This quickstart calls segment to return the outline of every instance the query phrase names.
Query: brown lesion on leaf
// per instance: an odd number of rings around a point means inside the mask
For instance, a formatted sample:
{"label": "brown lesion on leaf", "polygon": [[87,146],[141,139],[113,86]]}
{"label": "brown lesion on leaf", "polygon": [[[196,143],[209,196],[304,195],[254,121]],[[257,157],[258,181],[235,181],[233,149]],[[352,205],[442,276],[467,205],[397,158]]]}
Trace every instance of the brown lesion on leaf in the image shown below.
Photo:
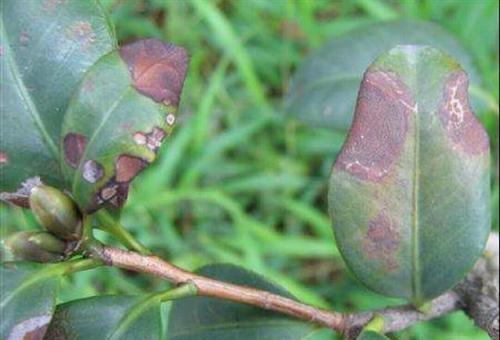
{"label": "brown lesion on leaf", "polygon": [[20,339],[25,340],[40,340],[44,339],[45,334],[52,317],[49,315],[43,315],[39,316],[36,316],[29,319],[23,321],[15,325],[5,340],[16,340]]}
{"label": "brown lesion on leaf", "polygon": [[417,105],[408,87],[394,74],[388,71],[376,70],[369,69],[365,74],[358,97],[354,121],[348,137],[334,165],[334,169],[346,171],[359,179],[377,182],[385,178],[390,172],[392,166],[402,151],[412,114],[417,111]]}
{"label": "brown lesion on leaf", "polygon": [[168,126],[173,126],[175,122],[176,119],[174,114],[173,113],[169,113],[168,115],[167,113],[166,119],[165,119]]}
{"label": "brown lesion on leaf", "polygon": [[458,71],[449,76],[444,85],[443,97],[439,113],[440,119],[453,145],[453,149],[459,149],[468,154],[473,155],[482,154],[489,151],[489,144],[488,135],[477,118],[472,111],[469,103],[468,90],[468,79],[467,74],[463,71]]}
{"label": "brown lesion on leaf", "polygon": [[144,39],[124,46],[120,48],[120,53],[121,57],[126,63],[132,77],[133,85],[139,92],[151,98],[157,102],[162,102],[168,105],[178,106],[181,92],[186,74],[188,59],[188,55],[184,49],[171,44],[152,39]]}
{"label": "brown lesion on leaf", "polygon": [[161,146],[162,142],[166,136],[166,134],[164,130],[158,127],[154,127],[151,132],[146,134],[142,132],[138,132],[134,133],[133,138],[136,144],[146,146],[150,150],[156,153]]}
{"label": "brown lesion on leaf", "polygon": [[385,268],[389,271],[393,271],[397,270],[399,266],[396,258],[396,254],[400,246],[401,238],[396,222],[389,217],[385,211],[381,211],[374,219],[369,222],[367,231],[363,241],[363,249],[366,255],[369,259],[382,261]]}
{"label": "brown lesion on leaf", "polygon": [[87,160],[83,165],[82,171],[82,175],[83,177],[86,181],[91,183],[95,183],[101,179],[104,175],[104,171],[103,166],[99,163],[93,160]]}
{"label": "brown lesion on leaf", "polygon": [[87,212],[91,213],[99,209],[103,204],[109,204],[116,208],[122,207],[127,200],[129,187],[130,183],[142,170],[148,166],[148,162],[139,157],[128,155],[120,155],[115,162],[115,174],[105,185],[100,188],[94,196],[94,201],[90,208],[87,209]]}
{"label": "brown lesion on leaf", "polygon": [[15,192],[0,192],[0,200],[19,206],[25,208],[29,208],[29,198],[32,188],[42,184],[40,177],[33,177],[29,178],[22,183],[20,188]]}
{"label": "brown lesion on leaf", "polygon": [[77,168],[79,164],[84,153],[85,148],[87,143],[87,139],[84,135],[76,133],[69,133],[65,135],[63,142],[63,147],[64,151],[65,159],[69,166],[73,168]]}
{"label": "brown lesion on leaf", "polygon": [[141,158],[133,156],[127,155],[120,155],[117,160],[115,165],[116,169],[116,181],[119,183],[127,183],[131,181],[141,171],[149,164]]}
{"label": "brown lesion on leaf", "polygon": [[9,159],[7,153],[6,153],[2,151],[0,151],[0,166],[3,166],[8,164],[9,163]]}
{"label": "brown lesion on leaf", "polygon": [[96,40],[96,36],[93,30],[91,23],[87,21],[77,21],[67,29],[67,37],[72,40],[77,42],[79,45],[81,50],[84,51],[88,49],[90,45],[92,45]]}

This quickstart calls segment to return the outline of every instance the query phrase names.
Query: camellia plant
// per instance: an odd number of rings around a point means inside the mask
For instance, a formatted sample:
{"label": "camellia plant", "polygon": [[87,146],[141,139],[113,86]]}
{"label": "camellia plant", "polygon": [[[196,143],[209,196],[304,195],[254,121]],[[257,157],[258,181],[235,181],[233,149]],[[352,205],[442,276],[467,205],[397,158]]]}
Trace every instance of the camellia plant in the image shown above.
{"label": "camellia plant", "polygon": [[[489,143],[487,135],[470,108],[468,96],[468,76],[456,60],[436,48],[420,45],[393,46],[373,61],[362,78],[352,124],[343,147],[333,166],[328,199],[337,244],[349,268],[361,282],[381,294],[406,299],[410,305],[372,311],[345,313],[321,309],[297,301],[290,293],[260,276],[234,265],[218,264],[205,267],[192,274],[151,253],[120,225],[120,211],[126,201],[130,183],[156,158],[157,152],[174,127],[188,62],[188,53],[181,47],[149,38],[118,47],[112,26],[98,2],[74,0],[56,1],[4,0],[1,7],[1,126],[0,163],[2,200],[31,210],[41,230],[14,233],[4,243],[17,260],[3,263],[0,272],[0,338],[5,339],[164,339],[290,339],[313,338],[318,328],[329,328],[348,338],[383,339],[389,333],[461,308],[493,338],[498,338],[498,302],[487,287],[499,279],[490,275],[491,252],[498,251],[498,238],[492,234],[489,255],[481,257],[490,234],[489,197]],[[98,296],[57,304],[58,289],[62,276],[102,266],[111,266],[160,277],[175,285],[173,289],[144,296]],[[96,227],[115,236],[127,250],[103,244],[94,237]],[[167,332],[163,328],[161,303],[175,300],[169,313]]]}

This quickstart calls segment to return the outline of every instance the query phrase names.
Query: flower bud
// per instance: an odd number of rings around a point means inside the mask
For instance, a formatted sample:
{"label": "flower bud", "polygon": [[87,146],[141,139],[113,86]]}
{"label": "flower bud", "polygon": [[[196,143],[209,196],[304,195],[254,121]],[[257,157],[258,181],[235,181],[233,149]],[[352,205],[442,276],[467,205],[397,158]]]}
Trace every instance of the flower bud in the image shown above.
{"label": "flower bud", "polygon": [[29,199],[30,207],[40,224],[48,231],[61,239],[71,241],[78,240],[81,235],[81,215],[76,205],[72,199],[57,189],[46,185],[39,185],[32,188]]}
{"label": "flower bud", "polygon": [[12,235],[6,240],[5,244],[12,254],[19,259],[38,262],[54,262],[63,260],[66,247],[66,243],[60,240],[48,232],[42,232],[22,231],[24,232],[19,232]]}

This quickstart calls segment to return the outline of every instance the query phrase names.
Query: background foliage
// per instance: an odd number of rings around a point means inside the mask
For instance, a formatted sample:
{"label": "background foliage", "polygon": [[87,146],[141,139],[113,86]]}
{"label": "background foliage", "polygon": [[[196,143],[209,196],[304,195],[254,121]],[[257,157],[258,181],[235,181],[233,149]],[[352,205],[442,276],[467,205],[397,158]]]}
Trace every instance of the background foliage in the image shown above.
{"label": "background foliage", "polygon": [[[346,270],[334,243],[326,206],[326,191],[331,164],[343,141],[343,134],[324,128],[313,128],[285,118],[282,100],[289,87],[291,76],[307,55],[329,39],[375,22],[401,18],[423,19],[437,23],[456,37],[471,55],[482,79],[481,93],[489,104],[478,114],[490,135],[492,145],[493,227],[498,230],[498,60],[498,0],[404,1],[359,0],[355,1],[259,0],[222,1],[102,0],[115,25],[121,43],[140,37],[156,37],[184,46],[192,56],[179,112],[180,119],[172,137],[165,143],[158,160],[135,181],[122,221],[139,240],[159,254],[188,269],[194,269],[212,262],[233,263],[258,272],[279,283],[300,299],[320,306],[342,310],[358,310],[399,303],[371,292],[356,282]],[[115,269],[100,269],[76,274],[64,282],[59,302],[104,293],[138,294],[167,288],[165,282]],[[397,335],[402,339],[452,338],[457,339],[487,339],[461,312],[446,318],[416,326]],[[2,237],[15,230],[36,228],[30,213],[1,204],[0,209]],[[326,339],[335,337],[328,332]]]}

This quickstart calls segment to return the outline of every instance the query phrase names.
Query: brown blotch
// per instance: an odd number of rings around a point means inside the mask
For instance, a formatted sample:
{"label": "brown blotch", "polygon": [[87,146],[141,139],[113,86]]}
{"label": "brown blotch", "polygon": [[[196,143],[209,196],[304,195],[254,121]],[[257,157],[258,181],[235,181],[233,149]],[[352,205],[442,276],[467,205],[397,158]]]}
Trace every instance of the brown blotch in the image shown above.
{"label": "brown blotch", "polygon": [[483,154],[489,150],[489,143],[488,136],[481,124],[472,111],[469,103],[468,90],[468,78],[465,72],[461,71],[452,74],[445,83],[443,97],[439,113],[440,120],[446,130],[454,149],[457,148],[468,154],[475,155]]}
{"label": "brown blotch", "polygon": [[363,241],[363,249],[368,258],[374,260],[379,260],[383,262],[386,269],[390,271],[394,271],[399,267],[396,259],[395,254],[399,248],[401,237],[396,224],[383,210],[377,217],[369,222],[366,236]]}
{"label": "brown blotch", "polygon": [[9,160],[8,156],[5,152],[1,152],[0,150],[0,166],[8,164]]}
{"label": "brown blotch", "polygon": [[141,93],[151,98],[157,102],[163,102],[177,107],[186,74],[188,58],[186,51],[182,48],[171,44],[152,39],[144,39],[124,46],[120,48],[120,55],[127,65],[132,77],[134,87]]}
{"label": "brown blotch", "polygon": [[347,139],[334,165],[335,169],[346,171],[359,179],[377,182],[381,180],[389,174],[392,166],[401,152],[407,133],[411,115],[416,109],[416,105],[410,91],[404,83],[393,74],[386,71],[375,71],[369,70],[364,77],[357,101],[356,111],[352,127]]}
{"label": "brown blotch", "polygon": [[142,132],[138,132],[134,133],[133,138],[135,142],[139,145],[144,145],[150,150],[156,153],[161,146],[162,142],[166,135],[165,131],[162,128],[154,127],[150,133],[146,134]]}
{"label": "brown blotch", "polygon": [[51,319],[51,315],[43,315],[41,316],[37,316],[23,321],[14,326],[6,340],[16,340],[20,339],[25,340],[43,340],[48,326]]}
{"label": "brown blotch", "polygon": [[91,183],[94,183],[98,181],[103,177],[104,173],[103,166],[99,163],[93,160],[87,160],[84,164],[83,166],[82,173],[83,178],[87,181]]}
{"label": "brown blotch", "polygon": [[65,158],[66,162],[73,168],[77,168],[79,164],[84,153],[85,148],[87,143],[87,139],[84,135],[76,133],[68,133],[64,138],[63,143]]}
{"label": "brown blotch", "polygon": [[147,166],[147,162],[140,158],[132,156],[126,155],[120,155],[117,160],[115,165],[116,169],[116,181],[119,183],[127,183],[131,181],[135,176]]}
{"label": "brown blotch", "polygon": [[96,211],[105,204],[109,204],[114,207],[118,208],[124,205],[128,197],[129,183],[119,183],[116,181],[116,177],[113,177],[95,194],[93,203],[87,210],[88,213],[92,213]]}

